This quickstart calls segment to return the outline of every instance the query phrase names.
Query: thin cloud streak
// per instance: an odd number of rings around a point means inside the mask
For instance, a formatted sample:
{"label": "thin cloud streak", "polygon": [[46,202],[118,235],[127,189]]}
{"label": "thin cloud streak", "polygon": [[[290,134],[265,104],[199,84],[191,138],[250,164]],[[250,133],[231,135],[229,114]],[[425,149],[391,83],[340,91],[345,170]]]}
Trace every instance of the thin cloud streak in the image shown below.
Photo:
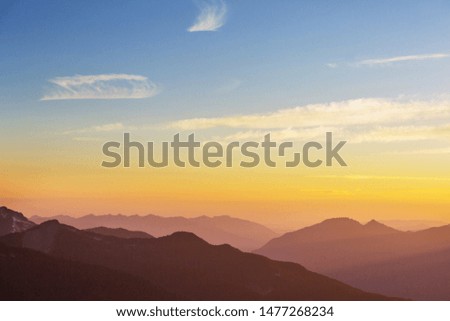
{"label": "thin cloud streak", "polygon": [[67,135],[74,134],[95,133],[100,133],[116,131],[121,131],[125,130],[126,127],[121,123],[112,123],[110,124],[98,125],[86,128],[71,130],[66,131],[62,134]]}
{"label": "thin cloud streak", "polygon": [[213,31],[216,31],[224,25],[227,12],[226,4],[222,1],[203,1],[200,6],[200,13],[196,19],[195,23],[187,30],[190,32]]}
{"label": "thin cloud streak", "polygon": [[437,59],[441,59],[450,57],[450,54],[444,53],[436,53],[434,54],[412,55],[399,56],[386,58],[376,59],[369,59],[360,61],[355,64],[358,65],[364,65],[368,66],[379,65],[383,65],[402,62],[411,61],[419,61]]}
{"label": "thin cloud streak", "polygon": [[154,96],[160,92],[160,88],[146,77],[141,75],[119,74],[99,74],[97,75],[79,75],[64,77],[58,77],[48,80],[54,86],[40,99],[44,101],[53,100],[95,99],[140,99]]}

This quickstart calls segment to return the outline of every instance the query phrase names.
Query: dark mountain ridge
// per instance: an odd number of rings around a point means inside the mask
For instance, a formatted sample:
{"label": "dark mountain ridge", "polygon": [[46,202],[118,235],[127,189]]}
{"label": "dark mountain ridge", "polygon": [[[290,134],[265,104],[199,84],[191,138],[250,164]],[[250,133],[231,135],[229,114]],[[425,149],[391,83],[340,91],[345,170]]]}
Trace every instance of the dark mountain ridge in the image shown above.
{"label": "dark mountain ridge", "polygon": [[110,236],[114,236],[120,238],[154,238],[154,237],[147,233],[139,231],[131,231],[121,228],[113,228],[99,227],[95,227],[97,228],[86,229],[86,231],[102,235]]}
{"label": "dark mountain ridge", "polygon": [[382,296],[364,292],[327,277],[309,271],[297,264],[277,262],[256,254],[244,253],[228,245],[212,246],[192,233],[178,232],[168,236],[152,239],[121,239],[80,230],[54,221],[49,221],[22,233],[11,234],[0,238],[0,241],[7,245],[22,248],[30,248],[58,258],[114,269],[146,280],[164,289],[168,292],[192,300],[382,300],[387,298]]}
{"label": "dark mountain ridge", "polygon": [[180,297],[169,293],[159,287],[155,286],[145,279],[103,267],[86,264],[49,256],[32,250],[10,247],[0,244],[0,300],[96,300],[173,300],[180,299]]}

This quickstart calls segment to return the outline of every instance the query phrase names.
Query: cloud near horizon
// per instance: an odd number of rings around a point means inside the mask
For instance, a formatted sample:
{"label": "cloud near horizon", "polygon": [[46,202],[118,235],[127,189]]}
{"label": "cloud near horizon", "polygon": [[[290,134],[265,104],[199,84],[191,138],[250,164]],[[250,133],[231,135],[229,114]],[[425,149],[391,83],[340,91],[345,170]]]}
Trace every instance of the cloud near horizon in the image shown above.
{"label": "cloud near horizon", "polygon": [[188,32],[214,31],[216,31],[224,25],[227,12],[227,7],[225,3],[221,0],[212,0],[208,1],[202,1],[200,4],[200,13],[197,17],[196,20],[192,26],[188,28]]}
{"label": "cloud near horizon", "polygon": [[121,74],[99,74],[97,75],[79,75],[63,77],[58,77],[48,80],[54,85],[41,99],[42,101],[55,100],[93,99],[140,99],[154,96],[160,92],[160,88],[146,77],[141,75]]}

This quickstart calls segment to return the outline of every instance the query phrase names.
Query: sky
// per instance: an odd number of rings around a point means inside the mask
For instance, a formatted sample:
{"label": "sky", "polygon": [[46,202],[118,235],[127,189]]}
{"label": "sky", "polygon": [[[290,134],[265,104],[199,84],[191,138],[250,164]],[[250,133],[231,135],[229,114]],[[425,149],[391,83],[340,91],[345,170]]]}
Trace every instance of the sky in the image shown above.
{"label": "sky", "polygon": [[[156,214],[167,216],[231,215],[286,228],[338,216],[347,216],[364,221],[372,219],[426,219],[450,222],[450,46],[448,42],[450,5],[447,1],[347,1],[343,3],[320,1],[12,1],[1,0],[0,5],[0,157],[0,202],[30,215],[66,214],[79,216],[91,213]],[[192,132],[203,141],[261,140],[269,131],[278,141],[302,142],[323,139],[326,131],[332,131],[337,140],[346,140],[345,155],[348,167],[292,168],[259,166],[251,169],[234,168],[102,168],[102,145],[109,140],[120,140],[125,131],[141,142],[170,140],[176,132],[186,136]]]}

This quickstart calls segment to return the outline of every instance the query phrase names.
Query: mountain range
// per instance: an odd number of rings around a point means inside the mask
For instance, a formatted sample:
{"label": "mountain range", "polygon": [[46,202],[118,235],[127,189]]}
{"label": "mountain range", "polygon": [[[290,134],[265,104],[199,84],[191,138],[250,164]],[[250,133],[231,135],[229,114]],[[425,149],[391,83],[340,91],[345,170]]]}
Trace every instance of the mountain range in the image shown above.
{"label": "mountain range", "polygon": [[[55,298],[80,299],[120,299],[124,298],[206,300],[383,300],[390,298],[403,298],[419,300],[450,300],[450,224],[414,232],[398,230],[374,220],[364,224],[349,218],[335,218],[273,238],[252,254],[243,252],[229,244],[238,243],[246,249],[261,242],[264,232],[266,238],[273,232],[255,223],[229,217],[163,218],[157,216],[89,215],[78,219],[65,216],[58,217],[77,225],[65,224],[45,218],[33,217],[37,225],[18,212],[0,206],[0,261],[2,265],[0,285],[4,289],[0,296],[21,299]],[[213,244],[193,233],[184,230],[199,230],[214,240]],[[102,291],[101,283],[110,278],[116,280],[107,287]],[[53,274],[58,282],[56,287],[48,286]],[[82,296],[83,290],[88,291],[91,282],[93,289],[90,296]],[[143,288],[147,296],[139,296]],[[256,235],[258,240],[247,241]],[[27,273],[29,267],[33,268],[33,272]],[[246,226],[250,232],[245,235]]]}
{"label": "mountain range", "polygon": [[[80,293],[89,286],[91,280],[94,287],[110,278],[115,278],[116,282],[110,285],[110,291],[115,287],[119,289],[129,283],[131,287],[140,280],[145,280],[138,289],[148,287],[150,291],[148,296],[157,295],[161,291],[161,299],[178,297],[188,300],[386,300],[384,296],[368,293],[349,286],[343,283],[307,270],[298,264],[278,262],[259,255],[243,252],[228,245],[211,245],[194,234],[186,232],[177,232],[171,235],[157,238],[122,238],[80,230],[53,220],[42,223],[25,231],[7,235],[0,238],[5,254],[1,256],[6,263],[4,268],[7,273],[1,277],[1,282],[6,285],[1,288],[2,297],[17,297],[23,299],[39,299],[39,286],[44,286],[48,295],[43,298],[68,297],[64,290],[72,289],[81,278],[80,288],[74,289],[75,293]],[[8,279],[17,280],[19,275],[26,274],[29,268],[33,270],[27,278],[31,278],[33,293],[28,293],[28,283],[24,280],[16,284]],[[109,271],[103,278],[95,279],[100,271]],[[132,288],[127,289],[131,300],[136,298]],[[58,283],[57,290],[47,290],[54,283]],[[102,297],[101,288],[91,296]],[[28,256],[31,263],[27,267]],[[66,274],[66,266],[71,266]],[[65,280],[69,276],[74,280]],[[103,298],[111,298],[111,294]]]}
{"label": "mountain range", "polygon": [[220,216],[212,217],[202,216],[194,218],[174,217],[164,217],[153,215],[140,216],[136,215],[129,216],[121,215],[89,215],[77,218],[63,215],[60,216],[47,217],[35,216],[31,217],[32,222],[39,224],[49,220],[57,220],[62,223],[81,229],[88,229],[100,227],[115,228],[121,228],[133,231],[140,231],[145,232],[155,237],[159,237],[169,235],[175,232],[184,231],[193,233],[211,244],[229,244],[244,251],[251,251],[260,247],[273,238],[279,235],[261,224],[227,216]]}

